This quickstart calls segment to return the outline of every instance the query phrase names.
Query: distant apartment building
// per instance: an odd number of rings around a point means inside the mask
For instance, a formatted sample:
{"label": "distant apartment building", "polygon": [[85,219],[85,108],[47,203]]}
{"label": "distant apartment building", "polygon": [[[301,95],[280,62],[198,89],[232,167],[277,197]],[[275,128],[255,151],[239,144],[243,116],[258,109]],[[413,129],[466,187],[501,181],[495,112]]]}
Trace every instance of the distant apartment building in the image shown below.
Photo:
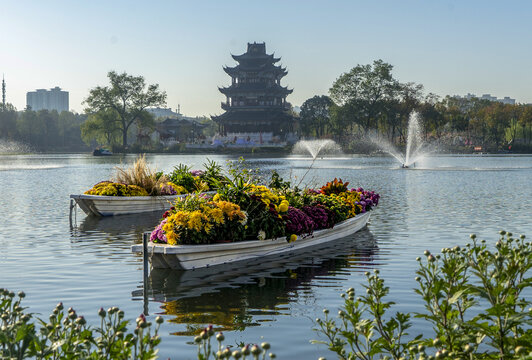
{"label": "distant apartment building", "polygon": [[478,96],[474,94],[469,93],[463,97],[459,96],[455,96],[458,98],[462,98],[467,99],[469,100],[473,98],[477,98],[483,100],[494,101],[499,102],[505,104],[515,105],[516,100],[511,98],[507,96],[501,99],[498,98],[489,94],[483,94],[482,96]]}
{"label": "distant apartment building", "polygon": [[55,110],[60,113],[60,112],[69,110],[69,93],[60,89],[59,87],[55,87],[49,90],[43,89],[38,89],[35,91],[27,92],[27,106],[35,111],[44,110]]}

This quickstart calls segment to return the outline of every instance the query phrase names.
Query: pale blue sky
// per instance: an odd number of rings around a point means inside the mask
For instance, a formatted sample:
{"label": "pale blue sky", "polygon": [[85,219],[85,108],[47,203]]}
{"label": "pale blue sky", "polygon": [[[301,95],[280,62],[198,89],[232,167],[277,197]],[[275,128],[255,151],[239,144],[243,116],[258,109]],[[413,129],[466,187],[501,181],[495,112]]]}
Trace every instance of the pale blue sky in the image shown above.
{"label": "pale blue sky", "polygon": [[230,54],[245,53],[247,42],[266,42],[267,53],[274,52],[289,71],[282,83],[295,91],[287,99],[294,105],[300,105],[310,97],[327,93],[335,78],[358,64],[368,64],[379,58],[394,65],[394,76],[402,82],[412,81],[423,84],[426,91],[441,95],[474,93],[480,95],[486,92],[498,97],[510,96],[524,103],[532,103],[532,1],[452,1],[420,0],[358,1],[146,1],[0,1],[0,72],[5,74],[8,100],[19,109],[25,108],[25,93],[38,88],[61,87],[70,92],[70,108],[79,112],[84,108],[81,104],[91,87],[107,84],[106,73],[111,70],[124,71],[134,75],[143,75],[149,83],[157,83],[168,93],[168,106],[175,108],[180,104],[182,112],[191,116],[221,114],[220,102],[225,99],[216,87],[230,84],[230,78],[222,70],[223,65],[235,66]]}

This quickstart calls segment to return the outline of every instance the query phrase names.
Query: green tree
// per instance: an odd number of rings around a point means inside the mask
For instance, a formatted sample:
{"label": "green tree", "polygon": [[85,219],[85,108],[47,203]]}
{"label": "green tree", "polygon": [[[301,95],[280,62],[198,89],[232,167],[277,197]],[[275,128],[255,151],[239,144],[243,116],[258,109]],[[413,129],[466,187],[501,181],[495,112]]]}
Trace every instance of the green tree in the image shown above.
{"label": "green tree", "polygon": [[300,119],[301,129],[305,135],[311,135],[315,134],[317,137],[321,137],[325,135],[327,130],[330,126],[330,108],[333,103],[330,97],[324,95],[322,96],[315,96],[305,101],[301,106]]}
{"label": "green tree", "polygon": [[30,108],[26,108],[24,112],[18,117],[17,122],[17,130],[21,138],[26,142],[34,146],[39,147],[40,145],[40,138],[45,130],[44,125],[37,116],[37,113]]}
{"label": "green tree", "polygon": [[89,145],[92,141],[96,141],[97,143],[111,146],[119,143],[120,137],[122,133],[120,125],[121,121],[117,112],[113,109],[107,109],[89,115],[87,119],[81,126],[81,137],[85,143]]}
{"label": "green tree", "polygon": [[530,143],[532,136],[532,105],[522,105],[520,113],[519,112],[518,122],[521,127],[522,131],[522,135],[527,144],[531,144]]}
{"label": "green tree", "polygon": [[492,102],[490,105],[480,110],[479,114],[483,119],[485,123],[489,137],[496,145],[498,147],[500,146],[505,136],[506,130],[510,123],[510,119],[511,115],[509,107],[497,102]]}
{"label": "green tree", "polygon": [[350,112],[344,112],[344,116],[349,114],[349,121],[356,123],[361,126],[366,134],[370,128],[377,128],[377,120],[384,110],[384,105],[386,100],[394,98],[399,90],[399,83],[393,78],[392,73],[393,66],[381,60],[377,60],[372,63],[374,64],[358,65],[348,72],[341,75],[333,84],[329,91],[332,100],[337,104],[343,107],[350,107]]}
{"label": "green tree", "polygon": [[66,149],[77,149],[84,148],[83,142],[81,138],[81,132],[80,128],[81,124],[85,121],[87,117],[83,114],[78,114],[68,111],[64,111],[59,114],[58,124],[59,130],[59,134],[60,142],[57,144]]}
{"label": "green tree", "polygon": [[17,130],[16,125],[17,115],[16,108],[11,104],[7,102],[5,108],[0,107],[0,138],[6,138],[11,139],[15,138],[17,134]]}
{"label": "green tree", "polygon": [[59,130],[58,123],[59,115],[56,110],[48,111],[50,110],[41,110],[37,112],[37,121],[41,123],[44,131],[38,139],[39,145],[40,147],[48,150],[56,146],[59,142]]}
{"label": "green tree", "polygon": [[146,85],[144,77],[140,76],[134,76],[123,73],[119,74],[112,70],[108,75],[110,86],[99,86],[89,91],[89,95],[84,102],[87,106],[86,111],[91,114],[112,109],[115,111],[119,119],[118,125],[122,135],[122,146],[127,147],[127,136],[130,125],[142,119],[144,110],[149,107],[162,106],[166,105],[166,92],[160,91],[158,84],[148,85],[145,91]]}

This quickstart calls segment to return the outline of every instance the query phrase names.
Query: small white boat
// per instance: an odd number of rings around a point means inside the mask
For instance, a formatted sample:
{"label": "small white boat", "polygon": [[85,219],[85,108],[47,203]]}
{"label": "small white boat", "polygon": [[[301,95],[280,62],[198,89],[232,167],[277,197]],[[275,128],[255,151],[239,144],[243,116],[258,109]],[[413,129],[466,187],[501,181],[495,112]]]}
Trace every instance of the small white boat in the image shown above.
{"label": "small white boat", "polygon": [[[190,270],[254,259],[261,261],[268,256],[294,253],[308,249],[313,246],[321,245],[350,235],[365,227],[370,217],[370,211],[336,224],[333,228],[318,230],[308,237],[300,237],[294,242],[288,243],[285,237],[265,240],[257,240],[199,245],[173,245],[149,243],[147,249],[152,268],[169,268],[183,270]],[[132,245],[132,252],[143,254],[143,244]]]}
{"label": "small white boat", "polygon": [[156,196],[105,196],[80,194],[82,195],[70,195],[70,198],[74,200],[77,204],[87,215],[104,216],[110,216],[141,213],[145,212],[160,211],[165,211],[171,208],[173,200],[179,197],[186,197],[187,194],[178,195]]}

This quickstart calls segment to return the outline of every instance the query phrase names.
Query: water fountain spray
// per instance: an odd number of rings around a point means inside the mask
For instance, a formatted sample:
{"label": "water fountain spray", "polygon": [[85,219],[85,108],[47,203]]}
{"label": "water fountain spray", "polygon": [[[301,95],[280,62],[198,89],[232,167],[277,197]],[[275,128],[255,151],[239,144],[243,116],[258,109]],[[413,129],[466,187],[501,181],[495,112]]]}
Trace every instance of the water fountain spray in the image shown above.
{"label": "water fountain spray", "polygon": [[390,155],[400,163],[402,168],[408,168],[414,165],[418,161],[425,157],[428,153],[425,148],[425,144],[422,137],[421,117],[418,112],[414,111],[410,114],[409,119],[407,133],[407,142],[404,156],[401,152],[399,152],[395,146],[385,139],[371,138],[372,142],[382,150]]}
{"label": "water fountain spray", "polygon": [[320,153],[342,153],[341,147],[334,141],[330,139],[322,139],[320,140],[302,140],[297,142],[294,146],[292,153],[297,154],[302,154],[309,153],[312,157],[312,161],[309,167],[303,176],[298,184],[298,186],[300,185],[313,166]]}

